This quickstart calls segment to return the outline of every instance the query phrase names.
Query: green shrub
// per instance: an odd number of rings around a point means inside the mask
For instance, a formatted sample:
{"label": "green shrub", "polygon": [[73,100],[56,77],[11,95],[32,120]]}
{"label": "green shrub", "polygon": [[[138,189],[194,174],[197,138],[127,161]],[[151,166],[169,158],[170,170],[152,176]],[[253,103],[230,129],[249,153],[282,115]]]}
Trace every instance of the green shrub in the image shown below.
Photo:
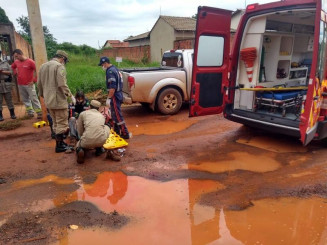
{"label": "green shrub", "polygon": [[[68,85],[72,93],[75,94],[77,90],[81,90],[85,93],[93,92],[97,90],[102,89],[104,94],[106,92],[105,79],[105,72],[98,65],[99,61],[99,57],[97,54],[85,55],[79,54],[69,53],[69,61],[66,66],[67,72],[67,79]],[[140,63],[136,63],[125,59],[119,64],[115,63],[115,58],[110,57],[111,62],[117,67],[123,69],[121,68],[142,67],[152,67],[159,66],[159,62],[154,62],[146,64]]]}

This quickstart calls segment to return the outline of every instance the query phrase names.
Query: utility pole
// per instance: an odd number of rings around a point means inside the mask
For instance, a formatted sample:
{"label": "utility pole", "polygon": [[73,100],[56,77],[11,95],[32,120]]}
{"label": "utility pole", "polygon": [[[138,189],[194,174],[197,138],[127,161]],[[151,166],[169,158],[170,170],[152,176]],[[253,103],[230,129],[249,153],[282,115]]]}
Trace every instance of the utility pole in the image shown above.
{"label": "utility pole", "polygon": [[[41,65],[46,62],[47,62],[47,56],[45,43],[43,29],[39,5],[39,1],[37,0],[26,0],[27,7],[31,34],[34,57],[36,65],[36,69],[37,75]],[[40,96],[40,101],[42,109],[43,116],[43,120],[46,121],[47,112],[46,109],[43,98],[41,97]]]}

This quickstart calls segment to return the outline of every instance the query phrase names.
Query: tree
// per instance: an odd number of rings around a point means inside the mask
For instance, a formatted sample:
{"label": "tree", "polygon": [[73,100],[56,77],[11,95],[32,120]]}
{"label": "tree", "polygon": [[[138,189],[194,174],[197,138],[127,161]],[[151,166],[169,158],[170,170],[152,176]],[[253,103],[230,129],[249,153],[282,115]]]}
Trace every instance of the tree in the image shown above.
{"label": "tree", "polygon": [[197,14],[194,14],[194,16],[193,14],[191,18],[196,19],[197,19]]}
{"label": "tree", "polygon": [[4,10],[0,7],[0,23],[12,24],[12,23],[7,16]]}
{"label": "tree", "polygon": [[[48,57],[53,57],[57,49],[57,45],[58,45],[56,40],[50,32],[49,28],[47,26],[43,26],[43,28],[45,43]],[[29,22],[29,18],[25,16],[22,16],[16,19],[16,20],[18,23],[21,29],[21,30],[17,32],[27,41],[31,44],[32,44],[31,34]]]}

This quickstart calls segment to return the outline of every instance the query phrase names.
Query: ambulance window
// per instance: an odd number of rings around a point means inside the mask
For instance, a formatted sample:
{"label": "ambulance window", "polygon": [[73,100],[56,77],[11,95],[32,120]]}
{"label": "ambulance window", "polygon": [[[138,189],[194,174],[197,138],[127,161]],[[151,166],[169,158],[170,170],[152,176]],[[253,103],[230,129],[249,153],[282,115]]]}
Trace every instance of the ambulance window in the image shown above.
{"label": "ambulance window", "polygon": [[219,36],[209,36],[201,35],[199,39],[198,49],[197,62],[197,66],[204,66],[208,67],[217,66],[221,66],[223,65],[224,43],[224,38]]}

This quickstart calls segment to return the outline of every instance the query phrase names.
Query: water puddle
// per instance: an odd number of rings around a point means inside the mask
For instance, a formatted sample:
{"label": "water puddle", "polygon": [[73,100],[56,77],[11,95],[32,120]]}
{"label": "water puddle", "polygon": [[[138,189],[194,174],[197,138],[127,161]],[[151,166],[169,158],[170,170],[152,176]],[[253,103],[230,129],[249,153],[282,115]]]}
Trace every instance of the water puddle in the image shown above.
{"label": "water puddle", "polygon": [[[84,228],[80,224],[77,230],[66,228],[59,240],[55,244],[59,245],[80,244],[128,244],[132,241],[134,245],[145,244],[190,244],[194,245],[201,244],[229,244],[233,245],[248,244],[327,244],[327,199],[318,198],[304,199],[291,198],[267,199],[253,201],[253,206],[241,211],[234,211],[226,210],[222,207],[214,207],[201,204],[201,196],[207,193],[223,190],[225,186],[218,181],[193,179],[181,179],[165,182],[154,181],[135,176],[127,176],[121,172],[104,172],[99,174],[93,183],[84,183],[83,178],[66,179],[53,176],[48,176],[38,180],[20,181],[14,185],[15,190],[37,187],[41,184],[54,183],[58,186],[55,198],[51,199],[53,208],[76,201],[86,201],[94,204],[102,211],[109,213],[115,211],[130,218],[130,222],[121,228],[112,230],[96,227]],[[63,191],[65,185],[72,182],[80,187],[73,192]],[[39,209],[43,210],[42,205],[49,205],[49,199],[44,203],[39,199]],[[9,210],[0,210],[1,214]],[[245,158],[249,155],[241,155]]]}
{"label": "water puddle", "polygon": [[296,178],[305,176],[314,174],[314,172],[310,171],[306,171],[304,172],[298,173],[290,174],[290,176]]}
{"label": "water puddle", "polygon": [[307,152],[307,148],[299,144],[295,144],[294,141],[291,142],[284,139],[262,136],[257,136],[253,137],[249,138],[251,139],[245,138],[239,138],[236,142],[238,143],[247,145],[255,147],[269,151],[280,153],[300,153]]}
{"label": "water puddle", "polygon": [[[241,212],[233,211],[224,211],[226,221],[229,231],[235,238],[241,241],[245,244],[319,244],[327,244],[327,200],[319,198],[306,199],[288,198],[282,198],[280,199],[266,199],[253,202],[254,206],[247,209]],[[217,216],[219,211],[215,212]]]}
{"label": "water puddle", "polygon": [[48,175],[50,176],[46,176],[40,179],[34,179],[28,180],[18,181],[13,184],[13,187],[17,189],[21,188],[25,188],[31,186],[44,183],[50,183],[50,182],[63,185],[71,184],[75,183],[75,181],[71,179],[61,178],[57,176],[53,175]]}
{"label": "water puddle", "polygon": [[233,152],[226,154],[226,160],[219,161],[215,162],[202,162],[197,164],[193,163],[188,164],[187,168],[191,170],[208,171],[206,172],[219,173],[229,171],[240,170],[244,170],[256,172],[265,172],[272,171],[276,170],[281,167],[280,163],[274,159],[274,155],[268,154],[255,155],[245,152]]}
{"label": "water puddle", "polygon": [[184,121],[170,121],[142,123],[139,124],[131,127],[131,132],[132,130],[133,135],[143,135],[141,134],[150,135],[161,135],[170,134],[182,131],[188,128],[197,122],[196,120],[186,120]]}

